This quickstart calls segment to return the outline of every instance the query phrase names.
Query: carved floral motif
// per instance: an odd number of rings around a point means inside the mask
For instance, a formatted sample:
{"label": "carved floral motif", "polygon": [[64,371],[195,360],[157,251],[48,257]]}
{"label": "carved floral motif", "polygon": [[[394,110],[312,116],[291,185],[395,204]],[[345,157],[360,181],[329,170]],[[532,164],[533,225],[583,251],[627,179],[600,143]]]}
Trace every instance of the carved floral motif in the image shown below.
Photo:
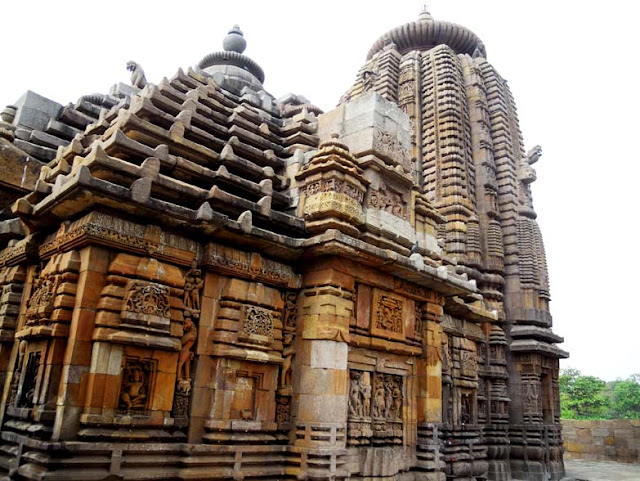
{"label": "carved floral motif", "polygon": [[290,420],[290,402],[291,398],[288,396],[276,396],[276,423],[288,423]]}
{"label": "carved floral motif", "polygon": [[207,266],[225,272],[232,273],[237,276],[247,277],[277,284],[289,284],[297,277],[291,267],[271,260],[263,258],[259,253],[246,253],[215,244],[209,244],[206,259],[205,259]]}
{"label": "carved floral motif", "polygon": [[271,338],[273,338],[273,318],[271,312],[267,310],[254,306],[244,306],[244,316],[243,331],[247,334],[254,334]]}

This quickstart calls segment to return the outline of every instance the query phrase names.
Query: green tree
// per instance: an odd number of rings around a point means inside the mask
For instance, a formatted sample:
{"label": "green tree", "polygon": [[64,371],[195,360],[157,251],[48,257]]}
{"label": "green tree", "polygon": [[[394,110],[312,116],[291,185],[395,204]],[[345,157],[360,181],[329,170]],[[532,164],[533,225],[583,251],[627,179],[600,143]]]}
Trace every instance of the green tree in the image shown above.
{"label": "green tree", "polygon": [[602,380],[593,376],[583,376],[579,370],[570,368],[562,371],[559,377],[560,396],[562,412],[562,417],[569,419],[600,419],[604,417],[608,408],[609,403],[607,398],[604,394],[606,383]]}
{"label": "green tree", "polygon": [[634,374],[629,379],[615,382],[611,398],[612,415],[616,418],[631,419],[640,419],[640,374]]}

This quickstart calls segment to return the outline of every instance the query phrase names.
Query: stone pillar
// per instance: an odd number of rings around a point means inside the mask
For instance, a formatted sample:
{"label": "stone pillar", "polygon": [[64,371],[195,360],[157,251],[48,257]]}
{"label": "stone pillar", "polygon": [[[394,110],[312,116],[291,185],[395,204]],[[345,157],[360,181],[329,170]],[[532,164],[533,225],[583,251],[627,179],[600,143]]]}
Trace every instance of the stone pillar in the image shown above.
{"label": "stone pillar", "polygon": [[[61,384],[56,409],[57,413],[52,436],[52,440],[72,439],[77,434],[79,423],[79,418],[83,408],[83,400],[86,394],[92,357],[92,338],[96,309],[105,280],[106,273],[109,262],[109,252],[104,248],[89,246],[80,251],[80,268],[75,306],[73,313],[63,364]],[[115,374],[119,376],[120,364],[118,361]],[[108,372],[108,356],[105,367]]]}
{"label": "stone pillar", "polygon": [[293,389],[294,393],[292,431],[294,450],[301,454],[301,468],[306,474],[308,479],[343,479],[346,475],[340,457],[345,454],[348,396],[348,357],[349,323],[354,315],[354,304],[353,299],[354,279],[330,267],[319,266],[303,275],[303,287],[298,299],[298,322],[296,340],[296,367],[294,373]]}
{"label": "stone pillar", "polygon": [[436,302],[427,302],[422,312],[422,317],[426,326],[425,330],[426,338],[426,393],[424,410],[418,414],[425,417],[419,421],[437,423],[442,422],[442,330],[439,324],[443,310],[442,305],[443,301],[436,298]]}

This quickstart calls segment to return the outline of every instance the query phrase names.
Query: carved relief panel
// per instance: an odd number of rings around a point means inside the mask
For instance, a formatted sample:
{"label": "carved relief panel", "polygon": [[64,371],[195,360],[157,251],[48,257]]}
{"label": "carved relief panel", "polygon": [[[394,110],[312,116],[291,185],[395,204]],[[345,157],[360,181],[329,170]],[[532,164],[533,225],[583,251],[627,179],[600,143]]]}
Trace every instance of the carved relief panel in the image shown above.
{"label": "carved relief panel", "polygon": [[273,341],[274,323],[272,313],[265,309],[256,306],[244,305],[242,311],[242,330],[243,334],[256,340]]}
{"label": "carved relief panel", "polygon": [[170,325],[170,292],[169,287],[156,283],[137,280],[131,280],[127,283],[123,309],[121,313],[122,319],[131,324],[138,324],[168,330]]}
{"label": "carved relief panel", "polygon": [[348,445],[370,445],[401,444],[403,435],[403,407],[405,402],[404,387],[404,377],[396,375],[355,370],[350,370],[349,374],[348,429]]}
{"label": "carved relief panel", "polygon": [[143,359],[135,357],[126,357],[123,364],[117,414],[129,415],[148,416],[150,403],[152,397],[154,380],[156,369],[157,361],[150,359]]}
{"label": "carved relief panel", "polygon": [[371,314],[371,334],[377,336],[400,340],[405,340],[405,329],[406,319],[409,315],[413,323],[415,316],[415,310],[409,313],[407,300],[403,297],[390,292],[374,289],[373,294]]}
{"label": "carved relief panel", "polygon": [[409,220],[409,201],[408,196],[399,189],[395,189],[389,185],[381,184],[379,189],[370,189],[367,193],[366,206],[383,211],[405,220]]}

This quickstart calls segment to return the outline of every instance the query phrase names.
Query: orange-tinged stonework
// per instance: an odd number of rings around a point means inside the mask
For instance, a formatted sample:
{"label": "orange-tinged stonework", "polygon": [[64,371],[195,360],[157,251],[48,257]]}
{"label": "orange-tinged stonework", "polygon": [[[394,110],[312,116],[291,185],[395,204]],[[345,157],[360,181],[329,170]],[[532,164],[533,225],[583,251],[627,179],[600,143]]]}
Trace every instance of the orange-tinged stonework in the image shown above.
{"label": "orange-tinged stonework", "polygon": [[388,32],[372,48],[365,64],[338,107],[326,114],[299,95],[274,99],[263,87],[264,73],[257,63],[242,54],[246,42],[236,26],[224,41],[225,51],[208,55],[196,66],[156,85],[147,82],[140,66],[131,61],[132,85],[116,84],[107,95],[92,94],[64,107],[30,92],[1,113],[0,165],[7,174],[0,183],[0,381],[4,387],[1,407],[0,474],[10,480],[215,480],[536,480],[559,479],[564,475],[557,380],[561,338],[551,331],[546,260],[530,192],[539,146],[525,154],[513,100],[505,81],[488,62],[483,44],[467,28],[434,20],[424,11],[417,21]]}

